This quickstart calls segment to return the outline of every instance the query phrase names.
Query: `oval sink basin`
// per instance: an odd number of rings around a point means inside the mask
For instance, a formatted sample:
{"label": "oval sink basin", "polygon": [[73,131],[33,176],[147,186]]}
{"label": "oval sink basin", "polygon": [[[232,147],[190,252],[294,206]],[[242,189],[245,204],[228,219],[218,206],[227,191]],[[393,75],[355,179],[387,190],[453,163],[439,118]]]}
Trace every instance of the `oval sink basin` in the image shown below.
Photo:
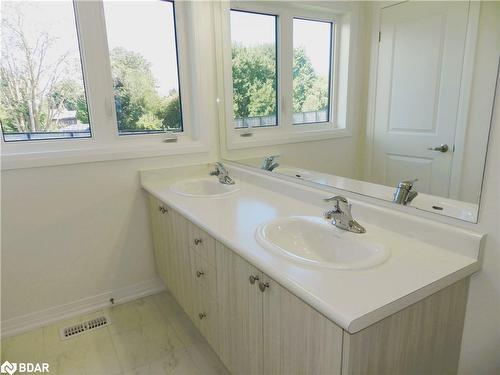
{"label": "oval sink basin", "polygon": [[385,261],[390,255],[390,251],[380,244],[371,243],[371,240],[362,234],[357,234],[341,230],[335,227],[331,223],[320,217],[299,216],[295,217],[282,218],[263,224],[257,229],[256,236],[258,242],[264,247],[278,252],[298,262],[336,269],[357,269],[373,267]]}
{"label": "oval sink basin", "polygon": [[170,186],[170,190],[178,194],[186,196],[211,198],[222,197],[231,194],[239,190],[238,185],[227,185],[220,183],[216,177],[207,177],[205,178],[201,178],[177,182]]}

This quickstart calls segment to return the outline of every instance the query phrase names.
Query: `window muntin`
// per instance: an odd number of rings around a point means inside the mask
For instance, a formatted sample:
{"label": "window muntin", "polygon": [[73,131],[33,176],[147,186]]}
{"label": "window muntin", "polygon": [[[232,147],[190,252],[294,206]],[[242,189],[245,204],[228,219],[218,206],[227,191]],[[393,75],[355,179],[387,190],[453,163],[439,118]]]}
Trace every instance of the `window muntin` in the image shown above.
{"label": "window muntin", "polygon": [[232,67],[233,93],[233,119],[235,128],[264,127],[278,125],[277,79],[278,75],[277,58],[277,16],[259,13],[235,10],[231,10],[231,21]]}
{"label": "window muntin", "polygon": [[293,23],[293,124],[300,124],[330,122],[330,106],[331,100],[330,86],[332,71],[332,23],[328,22],[294,18]]}
{"label": "window muntin", "polygon": [[0,116],[3,136],[5,142],[36,140],[77,138],[91,138],[90,120],[83,75],[73,2],[69,0],[54,2],[12,2],[4,1],[1,5],[2,23],[1,27],[0,98]]}
{"label": "window muntin", "polygon": [[[113,81],[113,87],[119,135],[155,133],[165,131],[183,131],[183,125],[181,99],[179,80],[174,4],[168,1],[122,2],[105,1],[104,5],[107,35]],[[140,27],[133,27],[141,20]]]}

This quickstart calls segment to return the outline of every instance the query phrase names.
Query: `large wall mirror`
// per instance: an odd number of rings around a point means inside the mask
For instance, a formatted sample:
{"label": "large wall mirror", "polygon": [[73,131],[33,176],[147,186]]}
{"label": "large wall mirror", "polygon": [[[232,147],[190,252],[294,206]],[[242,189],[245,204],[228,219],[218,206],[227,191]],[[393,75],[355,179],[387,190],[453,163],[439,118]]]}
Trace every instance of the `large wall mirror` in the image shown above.
{"label": "large wall mirror", "polygon": [[326,185],[473,222],[477,221],[483,174],[498,76],[500,49],[500,2],[451,1],[359,2],[236,2],[220,4],[221,37],[218,43],[220,86],[221,147],[223,158],[304,183]]}

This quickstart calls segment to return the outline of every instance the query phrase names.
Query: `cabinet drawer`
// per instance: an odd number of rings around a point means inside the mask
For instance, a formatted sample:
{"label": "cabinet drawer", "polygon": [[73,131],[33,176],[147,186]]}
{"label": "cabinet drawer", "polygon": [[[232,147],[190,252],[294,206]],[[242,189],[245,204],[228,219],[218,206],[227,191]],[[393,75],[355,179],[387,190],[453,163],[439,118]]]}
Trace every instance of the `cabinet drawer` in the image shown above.
{"label": "cabinet drawer", "polygon": [[206,259],[195,252],[193,252],[192,267],[192,271],[193,284],[197,291],[210,294],[212,296],[216,296],[216,286],[217,282],[216,277],[216,270],[214,266],[209,263]]}
{"label": "cabinet drawer", "polygon": [[197,311],[194,317],[195,324],[205,338],[216,352],[219,352],[218,341],[218,322],[217,305],[215,300],[210,293],[206,293],[203,287],[198,290]]}
{"label": "cabinet drawer", "polygon": [[198,254],[205,258],[211,266],[215,266],[216,262],[215,249],[215,241],[212,237],[202,230],[198,228],[194,225],[190,224],[189,232],[190,246],[194,253]]}

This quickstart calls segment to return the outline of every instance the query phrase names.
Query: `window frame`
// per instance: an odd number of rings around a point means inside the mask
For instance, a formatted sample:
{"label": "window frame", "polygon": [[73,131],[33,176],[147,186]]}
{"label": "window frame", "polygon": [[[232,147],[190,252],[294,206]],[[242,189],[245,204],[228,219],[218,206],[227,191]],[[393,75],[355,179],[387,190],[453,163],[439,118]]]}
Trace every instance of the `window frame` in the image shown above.
{"label": "window frame", "polygon": [[[177,2],[173,4],[176,35],[177,59],[179,82],[179,95],[182,91],[182,110],[183,132],[176,132],[176,142],[164,142],[166,135],[162,133],[119,135],[114,101],[112,77],[105,23],[104,6],[102,1],[89,2],[77,0],[73,0],[78,40],[91,127],[91,136],[86,138],[47,139],[34,141],[5,142],[2,135],[0,142],[2,151],[2,170],[11,169],[99,161],[206,152],[210,151],[209,142],[209,131],[197,123],[203,117],[193,112],[192,102],[202,96],[204,90],[200,82],[200,68],[193,69],[187,62],[197,62],[201,60],[195,46],[190,46],[188,41],[199,43],[201,32],[192,20],[199,11],[189,3]],[[209,104],[203,104],[198,110],[206,111]]]}
{"label": "window frame", "polygon": [[[336,10],[319,6],[303,4],[291,7],[289,3],[284,6],[277,3],[235,1],[221,5],[221,23],[222,32],[219,61],[220,66],[219,71],[223,76],[223,80],[224,116],[225,126],[222,126],[225,137],[226,148],[230,150],[280,144],[345,137],[349,137],[353,134],[351,127],[347,120],[348,104],[347,98],[352,90],[344,81],[345,91],[343,99],[338,94],[340,83],[339,74],[343,74],[347,80],[347,69],[340,71],[341,60],[340,51],[342,46],[344,59],[343,64],[350,63],[349,53],[353,45],[353,32],[349,33],[351,23],[357,21],[357,17],[351,13],[351,8],[343,6]],[[234,128],[233,123],[232,72],[230,14],[231,10],[277,15],[277,42],[279,50],[278,57],[278,116],[281,120],[277,126],[246,128]],[[293,124],[293,18],[315,21],[319,21],[332,23],[332,30],[330,58],[333,63],[331,70],[329,86],[330,93],[329,116],[329,122]],[[339,111],[340,104],[344,107],[344,111]]]}

